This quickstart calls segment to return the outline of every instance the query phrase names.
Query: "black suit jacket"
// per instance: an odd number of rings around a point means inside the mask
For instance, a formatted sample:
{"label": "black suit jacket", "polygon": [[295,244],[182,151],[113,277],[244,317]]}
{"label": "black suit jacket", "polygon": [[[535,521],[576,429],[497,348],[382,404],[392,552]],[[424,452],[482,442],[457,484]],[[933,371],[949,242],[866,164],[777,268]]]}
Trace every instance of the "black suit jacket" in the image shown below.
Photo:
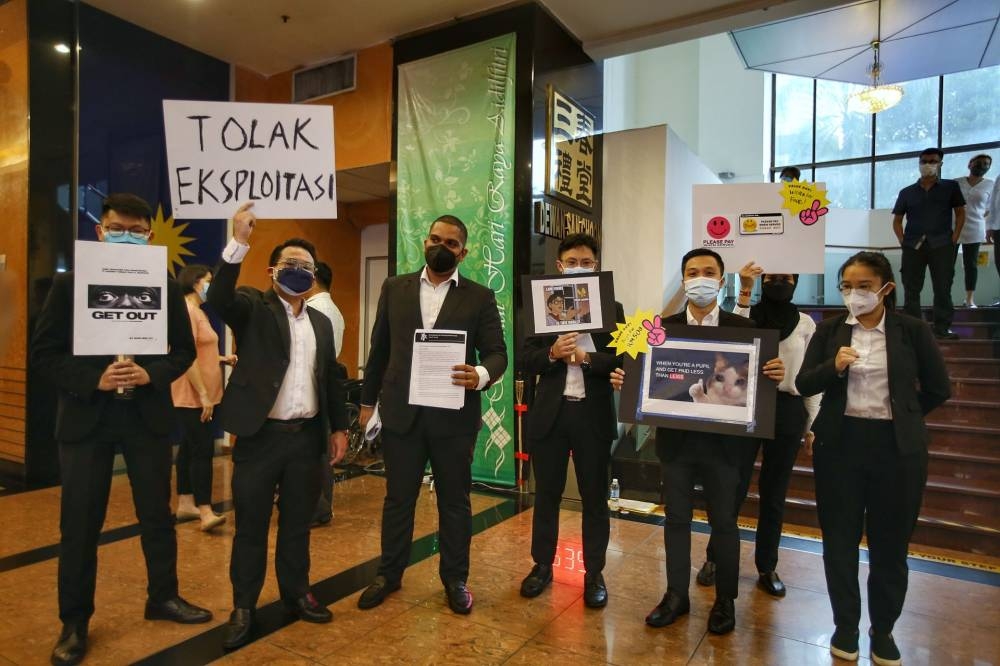
{"label": "black suit jacket", "polygon": [[[221,404],[222,424],[225,430],[239,436],[252,436],[262,427],[277,397],[289,363],[290,333],[286,309],[273,289],[264,292],[251,287],[235,287],[242,265],[222,262],[215,273],[208,292],[207,302],[234,332],[239,360],[231,375]],[[333,350],[333,332],[329,319],[319,311],[306,307],[316,338],[316,356],[315,373],[319,392],[318,403],[324,431],[346,430],[348,426],[342,377]]]}
{"label": "black suit jacket", "polygon": [[[380,400],[379,412],[383,427],[396,433],[406,433],[413,424],[419,409],[429,410],[435,416],[427,422],[444,433],[458,435],[475,433],[481,426],[481,397],[479,391],[466,391],[464,406],[459,411],[409,405],[409,390],[414,330],[424,328],[420,306],[420,271],[388,278],[383,284],[371,337],[371,346],[365,369],[362,404],[373,405]],[[490,385],[499,379],[507,367],[507,354],[499,312],[493,291],[461,275],[457,285],[450,286],[434,326],[438,329],[462,330],[467,332],[466,363],[473,366],[483,365],[489,373]]]}
{"label": "black suit jacket", "polygon": [[[739,464],[741,451],[753,440],[744,437],[678,430],[670,428],[657,428],[655,436],[657,457],[662,461],[668,461],[674,458],[684,450],[688,440],[693,437],[703,442],[710,441],[717,442],[720,453],[726,461],[732,464]],[[757,324],[751,319],[719,309],[719,327],[735,327],[754,328]],[[687,324],[687,306],[684,310],[663,320],[663,324]]]}
{"label": "black suit jacket", "polygon": [[[942,355],[926,322],[888,309],[885,318],[886,352],[888,363],[890,401],[897,448],[902,454],[926,451],[929,437],[923,417],[950,397],[950,381]],[[817,445],[839,446],[842,419],[846,408],[848,373],[838,377],[835,367],[835,357],[840,347],[851,345],[853,327],[846,324],[847,313],[821,322],[807,349],[802,367],[796,378],[796,387],[803,396],[823,393],[820,410],[812,426]]]}
{"label": "black suit jacket", "polygon": [[[33,367],[58,388],[58,404],[55,425],[55,437],[62,442],[79,441],[91,433],[98,424],[109,401],[113,399],[113,392],[97,390],[100,378],[107,366],[115,360],[113,356],[74,356],[73,350],[74,273],[62,273],[55,276],[52,287],[36,323],[31,345]],[[148,429],[156,436],[165,437],[171,432],[174,422],[170,384],[188,369],[195,359],[196,352],[186,305],[177,283],[168,280],[167,299],[168,342],[169,348],[167,355],[136,356],[135,362],[146,370],[151,380],[150,384],[136,387],[133,398]]]}
{"label": "black suit jacket", "polygon": [[[532,406],[526,416],[526,435],[534,439],[544,439],[554,426],[565,388],[568,366],[560,360],[554,362],[549,360],[549,351],[558,336],[548,335],[528,338],[524,344],[523,361],[524,370],[538,377]],[[617,419],[614,408],[613,391],[609,379],[610,372],[619,365],[619,357],[606,348],[611,341],[611,332],[591,333],[597,352],[590,352],[591,368],[583,372],[587,407],[586,412],[593,432],[599,439],[614,440],[617,436]],[[616,322],[625,322],[622,305],[616,302]]]}

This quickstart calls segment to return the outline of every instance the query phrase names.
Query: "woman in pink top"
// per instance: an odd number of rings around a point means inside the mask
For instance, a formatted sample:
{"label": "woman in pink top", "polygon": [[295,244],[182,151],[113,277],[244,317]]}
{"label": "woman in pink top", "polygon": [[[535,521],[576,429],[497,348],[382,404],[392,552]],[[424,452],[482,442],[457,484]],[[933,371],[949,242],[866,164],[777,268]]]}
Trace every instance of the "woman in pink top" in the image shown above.
{"label": "woman in pink top", "polygon": [[187,306],[197,350],[196,360],[184,375],[174,381],[171,387],[173,402],[182,434],[176,461],[178,502],[177,521],[200,519],[202,531],[208,531],[224,523],[227,518],[214,513],[211,503],[214,438],[212,419],[215,406],[222,401],[222,374],[220,363],[234,364],[236,356],[220,357],[218,350],[218,336],[201,307],[205,299],[212,276],[209,267],[202,265],[189,265],[182,269],[178,277]]}

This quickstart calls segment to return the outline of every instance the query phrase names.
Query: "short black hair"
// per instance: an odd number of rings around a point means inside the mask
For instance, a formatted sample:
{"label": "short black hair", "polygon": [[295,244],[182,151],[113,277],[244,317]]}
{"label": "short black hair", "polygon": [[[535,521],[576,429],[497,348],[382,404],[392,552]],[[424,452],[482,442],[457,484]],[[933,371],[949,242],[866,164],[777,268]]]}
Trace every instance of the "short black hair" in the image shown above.
{"label": "short black hair", "polygon": [[300,238],[291,238],[276,246],[271,253],[268,266],[274,267],[280,258],[282,250],[288,247],[297,247],[306,250],[311,255],[314,265],[317,260],[317,257],[314,245],[308,241]]}
{"label": "short black hair", "polygon": [[988,160],[992,163],[993,160],[991,155],[985,154],[978,154],[970,159],[970,162],[981,159],[986,159]]}
{"label": "short black hair", "polygon": [[194,287],[197,282],[212,272],[208,266],[200,264],[192,264],[183,267],[178,274],[177,281],[181,288],[184,295],[194,293]]}
{"label": "short black hair", "polygon": [[936,155],[943,161],[944,153],[941,149],[934,147],[930,147],[925,149],[920,153],[920,157],[923,157],[925,155]]}
{"label": "short black hair", "polygon": [[[891,282],[895,283],[894,273],[890,263],[886,256],[880,252],[866,251],[861,251],[848,258],[838,271],[838,286],[845,270],[851,265],[858,264],[869,268],[882,279],[883,286]],[[887,309],[894,310],[896,305],[896,289],[883,298]]]}
{"label": "short black hair", "polygon": [[792,166],[787,166],[781,170],[779,175],[779,179],[784,177],[787,175],[791,176],[795,180],[800,180],[801,174],[800,170],[796,167]]}
{"label": "short black hair", "polygon": [[130,193],[114,193],[107,196],[104,200],[102,205],[101,216],[102,220],[111,210],[126,217],[142,219],[151,223],[152,219],[152,210],[149,204],[145,200],[138,196]]}
{"label": "short black hair", "polygon": [[592,251],[596,259],[599,255],[599,245],[594,237],[585,233],[575,233],[566,236],[559,244],[557,253],[557,257],[561,259],[562,255],[567,251],[580,247],[587,247]]}
{"label": "short black hair", "polygon": [[317,282],[324,290],[329,291],[332,284],[332,269],[326,262],[316,262],[315,277]]}
{"label": "short black hair", "polygon": [[550,305],[556,300],[565,300],[564,295],[558,292],[553,292],[546,300],[546,306]]}
{"label": "short black hair", "polygon": [[710,256],[715,259],[720,269],[720,274],[725,274],[725,266],[722,257],[716,252],[707,248],[695,248],[684,255],[682,259],[682,275],[684,272],[688,261],[693,258],[700,256]]}
{"label": "short black hair", "polygon": [[466,225],[458,217],[451,215],[442,215],[433,221],[429,228],[428,233],[430,233],[430,229],[433,228],[434,224],[441,222],[447,224],[457,227],[461,236],[463,246],[467,245],[468,241],[468,231]]}

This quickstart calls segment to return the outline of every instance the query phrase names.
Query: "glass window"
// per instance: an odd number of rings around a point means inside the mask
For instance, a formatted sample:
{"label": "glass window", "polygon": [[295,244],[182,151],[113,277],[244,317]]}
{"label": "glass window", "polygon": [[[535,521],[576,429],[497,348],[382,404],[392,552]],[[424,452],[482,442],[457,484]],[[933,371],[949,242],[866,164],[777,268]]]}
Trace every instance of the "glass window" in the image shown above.
{"label": "glass window", "polygon": [[812,162],[813,87],[813,79],[781,75],[777,75],[775,81],[775,111],[774,164],[795,164]]}
{"label": "glass window", "polygon": [[871,164],[867,163],[820,168],[816,169],[815,182],[825,182],[831,206],[839,208],[868,209],[870,205],[870,190]]}
{"label": "glass window", "polygon": [[863,86],[832,81],[817,80],[816,127],[816,162],[847,159],[868,156],[871,152],[872,115],[847,111],[848,98],[851,94],[864,88]]}
{"label": "glass window", "polygon": [[875,208],[881,209],[885,208],[890,209],[894,206],[898,194],[901,189],[916,182],[919,178],[918,157],[909,157],[902,159],[880,161],[875,163]]}
{"label": "glass window", "polygon": [[897,106],[876,115],[876,154],[880,155],[921,150],[928,147],[937,145],[938,109],[938,76],[900,84],[904,91],[903,99]]}
{"label": "glass window", "polygon": [[944,79],[942,137],[943,145],[964,145],[996,141],[1000,135],[1000,106],[997,102],[996,92],[1000,89],[1000,66],[946,75]]}
{"label": "glass window", "polygon": [[995,148],[991,149],[967,151],[959,153],[950,153],[946,151],[943,162],[942,171],[943,178],[953,179],[969,175],[968,164],[972,157],[982,154],[988,155],[994,160],[990,170],[985,177],[995,180],[997,176],[997,172],[1000,167],[1000,148]]}

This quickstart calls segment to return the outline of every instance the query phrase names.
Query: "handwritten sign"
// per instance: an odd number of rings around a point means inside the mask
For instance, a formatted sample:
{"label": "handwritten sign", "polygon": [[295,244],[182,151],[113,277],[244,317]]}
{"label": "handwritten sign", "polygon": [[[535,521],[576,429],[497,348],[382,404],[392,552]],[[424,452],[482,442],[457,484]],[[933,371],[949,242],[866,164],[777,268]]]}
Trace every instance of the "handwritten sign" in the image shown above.
{"label": "handwritten sign", "polygon": [[783,207],[788,210],[804,224],[811,225],[828,212],[829,201],[826,196],[826,190],[814,183],[799,181],[792,181],[782,183],[781,194],[784,201]]}
{"label": "handwritten sign", "polygon": [[174,219],[228,218],[242,202],[255,201],[254,211],[259,218],[289,218],[293,219],[332,218],[337,217],[333,107],[318,105],[262,104],[164,100],[163,104],[171,197]]}
{"label": "handwritten sign", "polygon": [[651,344],[655,345],[662,344],[663,340],[659,337],[663,332],[659,315],[654,316],[653,311],[637,310],[635,314],[626,316],[626,323],[616,323],[617,330],[611,332],[612,342],[607,346],[615,349],[616,355],[627,354],[634,358],[648,350]]}

